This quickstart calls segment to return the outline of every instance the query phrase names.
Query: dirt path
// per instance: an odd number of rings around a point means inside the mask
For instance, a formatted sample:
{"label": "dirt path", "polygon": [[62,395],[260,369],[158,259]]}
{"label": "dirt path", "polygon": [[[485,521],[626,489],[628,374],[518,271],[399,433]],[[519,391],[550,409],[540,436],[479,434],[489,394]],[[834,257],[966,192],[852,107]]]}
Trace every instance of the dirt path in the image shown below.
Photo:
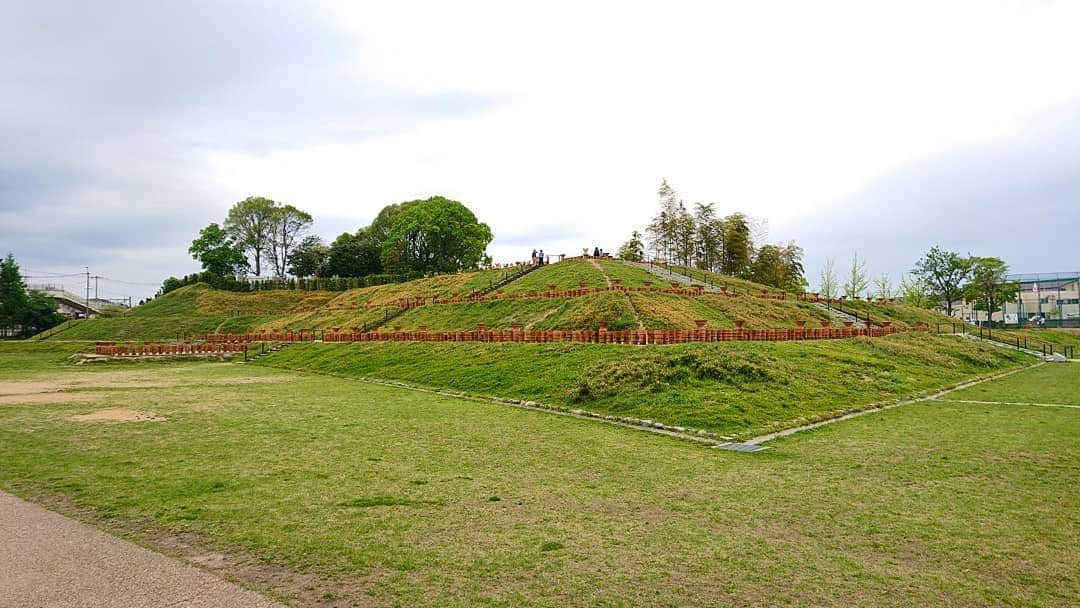
{"label": "dirt path", "polygon": [[532,330],[535,325],[541,322],[548,317],[554,313],[559,309],[557,308],[552,308],[543,313],[535,318],[525,325],[523,329],[528,330]]}
{"label": "dirt path", "polygon": [[44,606],[64,608],[189,607],[239,607],[284,608],[281,604],[221,579],[203,570],[149,550],[0,491],[0,580],[0,606]]}
{"label": "dirt path", "polygon": [[[646,329],[631,299],[628,294],[624,292],[623,296],[633,315],[634,319],[637,324],[637,329],[640,330]],[[609,289],[612,285],[612,281],[603,268],[595,259],[589,258],[589,262],[603,275]]]}
{"label": "dirt path", "polygon": [[609,288],[612,286],[612,282],[603,269],[603,268],[595,259],[589,258],[588,261],[603,275],[607,285]]}

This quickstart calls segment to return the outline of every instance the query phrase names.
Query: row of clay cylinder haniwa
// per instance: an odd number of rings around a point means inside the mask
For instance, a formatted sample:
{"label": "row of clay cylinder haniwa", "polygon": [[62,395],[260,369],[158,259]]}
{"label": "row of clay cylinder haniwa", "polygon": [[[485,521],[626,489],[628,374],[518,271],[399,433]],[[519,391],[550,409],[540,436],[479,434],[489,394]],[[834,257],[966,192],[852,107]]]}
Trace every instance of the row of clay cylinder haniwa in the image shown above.
{"label": "row of clay cylinder haniwa", "polygon": [[[484,323],[478,323],[475,331],[429,331],[426,325],[421,325],[414,331],[403,331],[401,326],[394,326],[392,330],[379,331],[377,327],[364,333],[358,326],[344,331],[340,326],[329,329],[266,330],[244,333],[205,333],[204,340],[209,343],[293,342],[328,341],[371,341],[400,339],[434,341],[463,341],[449,336],[483,335],[483,338],[470,338],[469,341],[549,341],[548,335],[575,336],[623,335],[607,328],[607,322],[601,321],[598,330],[523,330],[521,323],[513,323],[510,330],[488,330]],[[873,336],[886,335],[903,331],[893,327],[890,321],[881,322],[880,327],[873,327],[868,330],[853,328],[853,322],[843,321],[843,327],[833,327],[830,320],[820,320],[820,328],[807,328],[804,320],[796,321],[797,328],[761,329],[744,329],[744,320],[735,320],[735,330],[706,329],[707,320],[695,320],[695,329],[681,330],[635,330],[648,338],[648,343],[653,343],[652,335],[664,336],[664,332],[676,332],[696,336],[708,336],[705,341],[819,339],[864,335]],[[572,338],[576,341],[600,342],[607,340],[596,338]],[[926,326],[920,323],[915,327],[914,331],[926,331]],[[423,337],[396,338],[392,336],[427,336]],[[512,337],[504,338],[487,338],[495,335]],[[703,341],[695,338],[688,341]]]}
{"label": "row of clay cylinder haniwa", "polygon": [[[492,295],[482,295],[478,292],[469,295],[441,298],[436,296],[426,297],[399,298],[390,302],[355,304],[330,304],[320,307],[304,307],[274,312],[262,310],[255,311],[252,315],[270,315],[308,313],[332,311],[351,311],[375,308],[413,308],[430,304],[449,304],[496,301],[503,300],[570,298],[609,291],[632,292],[652,292],[684,296],[701,296],[706,295],[735,297],[746,296],[761,299],[784,301],[790,299],[787,291],[773,292],[763,290],[759,293],[730,291],[720,286],[718,291],[706,291],[702,285],[686,286],[673,282],[671,288],[658,289],[645,282],[643,287],[629,287],[620,285],[620,279],[613,279],[610,287],[589,288],[582,282],[578,289],[560,290],[554,285],[548,285],[548,291],[505,294],[500,290]],[[823,302],[841,305],[846,302],[859,301],[857,297],[849,300],[845,295],[839,298],[822,298],[819,293],[799,292],[793,294],[795,300],[814,303]],[[866,298],[865,301],[879,304],[896,303],[897,298]]]}
{"label": "row of clay cylinder haniwa", "polygon": [[[428,331],[423,325],[416,331],[403,331],[398,326],[392,331],[364,332],[354,331],[350,332],[332,331],[322,334],[323,342],[415,341],[444,342],[567,342],[633,344],[674,344],[694,342],[822,340],[861,337],[880,337],[904,331],[886,323],[881,327],[857,328],[846,322],[844,327],[806,328],[803,324],[796,328],[770,329],[744,329],[740,326],[735,329],[707,329],[701,322],[696,329],[680,330],[609,330],[602,326],[597,330],[524,330],[519,327],[509,330],[488,330],[481,323],[474,331]],[[919,325],[914,330],[925,331],[925,326]]]}
{"label": "row of clay cylinder haniwa", "polygon": [[208,343],[239,343],[262,342],[303,342],[316,340],[316,333],[323,333],[319,330],[305,328],[293,330],[260,330],[256,332],[238,333],[205,333],[204,340]]}
{"label": "row of clay cylinder haniwa", "polygon": [[[703,285],[686,286],[673,281],[670,288],[654,288],[651,282],[644,282],[642,287],[623,286],[620,279],[613,279],[610,287],[588,287],[586,283],[580,283],[577,289],[558,289],[556,285],[549,285],[547,291],[507,294],[500,290],[491,295],[482,295],[479,291],[463,296],[441,297],[436,296],[403,298],[375,303],[353,304],[336,303],[317,307],[302,307],[277,311],[258,310],[251,312],[251,316],[268,316],[286,314],[351,311],[375,308],[414,308],[427,305],[485,302],[507,300],[570,298],[611,291],[628,292],[652,292],[682,296],[705,296],[752,297],[758,299],[785,301],[789,299],[789,293],[785,291],[774,292],[764,289],[757,293],[749,291],[745,293],[730,290],[722,286],[716,291],[706,291]],[[822,298],[817,292],[797,292],[792,294],[796,301],[815,303],[819,302],[837,304],[859,300],[859,298]],[[865,298],[867,302],[883,304],[896,302],[897,298]]]}
{"label": "row of clay cylinder haniwa", "polygon": [[110,342],[98,342],[95,346],[95,353],[99,355],[114,356],[144,356],[218,354],[224,354],[248,351],[248,345],[241,343],[217,343],[147,344],[117,344]]}

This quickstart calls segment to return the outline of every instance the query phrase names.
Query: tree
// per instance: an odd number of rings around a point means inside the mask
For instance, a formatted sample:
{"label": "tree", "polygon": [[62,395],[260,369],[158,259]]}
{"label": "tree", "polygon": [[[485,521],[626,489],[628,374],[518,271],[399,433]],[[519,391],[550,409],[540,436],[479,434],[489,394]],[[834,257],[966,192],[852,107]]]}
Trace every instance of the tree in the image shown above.
{"label": "tree", "polygon": [[42,292],[34,290],[27,291],[22,279],[20,268],[11,252],[0,263],[0,324],[21,326],[25,330],[43,330],[56,325],[64,320],[58,312],[58,306],[53,298]]}
{"label": "tree", "polygon": [[963,292],[966,299],[974,304],[976,310],[986,311],[988,321],[1000,305],[1007,301],[1015,299],[1019,288],[1018,282],[1007,280],[1008,265],[999,258],[991,257],[970,257],[969,262],[969,272],[970,280],[964,287]]}
{"label": "tree", "polygon": [[681,205],[673,188],[672,188],[664,178],[657,192],[660,203],[659,211],[646,230],[655,258],[663,257],[670,261],[676,261],[680,220],[686,212],[684,206],[681,213],[679,209]]}
{"label": "tree", "polygon": [[834,299],[838,294],[839,284],[839,280],[835,270],[835,261],[828,257],[820,273],[820,294],[827,299]]}
{"label": "tree", "polygon": [[461,203],[440,196],[436,196],[422,201],[406,203],[407,207],[394,218],[390,233],[383,243],[382,258],[384,269],[393,272],[445,272],[478,267],[492,238],[491,230],[486,224],[479,222],[474,214]]}
{"label": "tree", "polygon": [[746,275],[749,271],[752,258],[753,247],[750,222],[747,216],[741,213],[735,213],[723,218],[723,252],[721,264],[721,272],[726,275],[738,277]]}
{"label": "tree", "polygon": [[866,270],[865,263],[859,260],[856,252],[853,257],[848,279],[843,286],[845,295],[850,298],[856,298],[863,294],[869,286],[869,281]]}
{"label": "tree", "polygon": [[751,279],[756,282],[789,291],[803,291],[806,286],[802,261],[802,248],[792,242],[787,245],[764,245],[756,251],[750,274]]}
{"label": "tree", "polygon": [[917,276],[911,275],[903,275],[901,279],[899,287],[899,294],[905,304],[914,307],[930,309],[935,306],[935,300],[931,293],[931,288],[924,280]]}
{"label": "tree", "polygon": [[922,259],[918,261],[912,273],[928,285],[933,295],[943,302],[948,315],[952,316],[952,302],[961,298],[963,282],[970,276],[971,268],[971,260],[953,252],[944,251],[935,245]]}
{"label": "tree", "polygon": [[356,233],[342,233],[330,246],[327,258],[325,271],[328,276],[349,277],[358,277],[381,273],[383,269],[381,258],[381,243],[376,243],[371,233],[370,227],[359,229]]}
{"label": "tree", "polygon": [[261,276],[263,254],[272,248],[272,239],[277,202],[263,197],[249,197],[244,200],[236,203],[229,211],[224,227],[232,237],[233,241],[244,251],[250,253],[256,276]]}
{"label": "tree", "polygon": [[877,292],[876,294],[878,298],[887,299],[893,297],[893,287],[891,279],[887,273],[883,273],[881,276],[874,280],[874,284]]}
{"label": "tree", "polygon": [[64,321],[64,317],[58,312],[58,305],[55,299],[40,291],[30,290],[27,296],[27,303],[26,308],[20,320],[20,324],[25,328],[40,331],[58,325]]}
{"label": "tree", "polygon": [[297,277],[318,277],[327,276],[328,259],[330,251],[328,246],[323,242],[322,238],[316,235],[309,235],[302,240],[292,251],[289,255],[288,272]]}
{"label": "tree", "polygon": [[310,227],[313,221],[312,217],[309,213],[302,211],[291,205],[285,205],[275,208],[270,220],[270,241],[275,273],[277,277],[282,278],[286,275],[290,253],[297,241]]}
{"label": "tree", "polygon": [[200,262],[204,270],[219,276],[232,276],[240,273],[247,269],[248,263],[242,249],[234,243],[230,235],[216,223],[211,223],[200,231],[198,236],[192,243],[188,251],[196,261]]}
{"label": "tree", "polygon": [[641,261],[644,257],[644,246],[641,235],[638,231],[633,231],[630,239],[623,243],[618,252],[619,258],[628,261]]}
{"label": "tree", "polygon": [[19,267],[12,253],[9,252],[5,259],[0,262],[0,323],[8,325],[19,324],[27,309],[27,295]]}
{"label": "tree", "polygon": [[711,203],[695,203],[694,221],[696,225],[695,246],[695,255],[697,267],[704,270],[713,271],[718,267],[721,254],[722,237],[719,233],[715,213],[715,206]]}

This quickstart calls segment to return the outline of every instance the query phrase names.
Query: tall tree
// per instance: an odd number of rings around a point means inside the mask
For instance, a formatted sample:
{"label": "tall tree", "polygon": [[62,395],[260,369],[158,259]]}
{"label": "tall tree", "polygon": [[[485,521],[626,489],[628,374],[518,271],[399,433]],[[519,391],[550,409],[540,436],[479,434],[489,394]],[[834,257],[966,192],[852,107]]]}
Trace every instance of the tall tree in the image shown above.
{"label": "tall tree", "polygon": [[802,261],[803,249],[792,242],[787,245],[778,245],[766,244],[756,250],[750,274],[751,279],[759,283],[789,291],[803,291],[806,286]]}
{"label": "tall tree", "polygon": [[39,291],[27,290],[22,278],[20,268],[11,252],[0,263],[0,324],[21,326],[24,330],[43,330],[61,323],[63,318],[58,312],[58,307],[54,299]]}
{"label": "tall tree", "polygon": [[200,230],[198,237],[191,244],[189,252],[196,261],[200,262],[204,270],[219,276],[232,276],[241,273],[249,266],[242,249],[234,243],[230,235],[215,222]]}
{"label": "tall tree", "polygon": [[446,272],[477,267],[485,257],[486,248],[492,238],[491,230],[486,224],[479,222],[474,214],[461,203],[439,196],[435,196],[408,207],[394,218],[390,233],[383,245],[382,258],[385,270],[396,272]]}
{"label": "tall tree", "polygon": [[26,290],[21,275],[20,268],[11,252],[0,263],[0,323],[7,324],[19,324],[26,312],[28,304]]}
{"label": "tall tree", "polygon": [[823,267],[820,273],[820,295],[827,299],[832,299],[838,296],[839,288],[839,280],[835,268],[835,261],[831,258],[827,258]]}
{"label": "tall tree", "polygon": [[329,254],[329,248],[318,235],[309,235],[302,240],[292,251],[289,255],[289,263],[288,272],[297,277],[318,277],[327,276],[327,265]]}
{"label": "tall tree", "polygon": [[943,303],[948,315],[952,316],[952,303],[962,297],[962,286],[971,274],[971,259],[960,256],[958,253],[945,251],[935,245],[922,259],[917,262],[912,274],[921,279],[930,287],[931,293]]}
{"label": "tall tree", "polygon": [[306,212],[302,211],[291,205],[284,205],[275,208],[274,212],[271,217],[271,235],[270,239],[272,255],[276,276],[284,277],[287,271],[289,255],[294,246],[310,227],[313,221],[312,216]]}
{"label": "tall tree", "polygon": [[630,239],[623,243],[618,252],[619,258],[628,261],[641,261],[644,257],[644,245],[641,234],[637,231],[633,231]]}
{"label": "tall tree", "polygon": [[723,253],[721,265],[721,272],[726,275],[738,277],[745,276],[749,273],[753,255],[752,230],[748,216],[741,213],[735,213],[723,218]]}
{"label": "tall tree", "polygon": [[865,262],[858,259],[857,252],[854,253],[848,277],[844,284],[843,288],[846,296],[850,298],[858,297],[865,293],[869,286],[869,282]]}
{"label": "tall tree", "polygon": [[711,203],[695,203],[694,221],[696,225],[696,247],[695,254],[697,267],[704,270],[713,271],[718,267],[721,254],[722,237],[718,232],[718,225],[715,210],[715,205]]}
{"label": "tall tree", "polygon": [[934,308],[935,300],[931,293],[931,288],[922,278],[912,275],[902,275],[899,287],[899,295],[903,300],[904,304],[916,307],[929,309]]}
{"label": "tall tree", "polygon": [[893,297],[893,288],[892,281],[888,274],[889,273],[884,273],[874,280],[874,284],[876,289],[876,297],[886,299]]}
{"label": "tall tree", "polygon": [[225,224],[225,228],[240,247],[250,254],[256,276],[261,276],[263,258],[265,253],[271,250],[274,221],[277,205],[273,200],[262,197],[249,197],[237,203],[229,210]]}
{"label": "tall tree", "polygon": [[680,212],[681,203],[673,189],[664,178],[658,190],[659,210],[646,230],[652,248],[656,257],[662,257],[671,262],[677,261],[677,253],[680,229],[683,217],[687,213],[684,206]]}
{"label": "tall tree", "polygon": [[365,227],[354,233],[343,233],[330,245],[325,270],[327,276],[350,277],[358,277],[381,273],[384,269],[381,261],[382,243],[376,242],[369,227]]}
{"label": "tall tree", "polygon": [[991,320],[992,314],[1005,302],[1015,299],[1019,288],[1019,283],[1007,279],[1009,267],[1005,262],[998,258],[992,257],[970,257],[970,279],[963,290],[966,299],[974,303],[976,310],[981,310],[987,312],[987,321]]}

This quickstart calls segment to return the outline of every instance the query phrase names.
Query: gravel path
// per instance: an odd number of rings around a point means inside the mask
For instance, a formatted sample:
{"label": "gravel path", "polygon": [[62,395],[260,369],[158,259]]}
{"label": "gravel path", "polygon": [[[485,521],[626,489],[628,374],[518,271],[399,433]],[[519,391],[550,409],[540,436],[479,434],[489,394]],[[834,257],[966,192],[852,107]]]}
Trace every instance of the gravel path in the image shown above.
{"label": "gravel path", "polygon": [[218,578],[210,573],[149,550],[0,491],[0,608],[34,608],[219,607],[284,608],[281,604]]}

